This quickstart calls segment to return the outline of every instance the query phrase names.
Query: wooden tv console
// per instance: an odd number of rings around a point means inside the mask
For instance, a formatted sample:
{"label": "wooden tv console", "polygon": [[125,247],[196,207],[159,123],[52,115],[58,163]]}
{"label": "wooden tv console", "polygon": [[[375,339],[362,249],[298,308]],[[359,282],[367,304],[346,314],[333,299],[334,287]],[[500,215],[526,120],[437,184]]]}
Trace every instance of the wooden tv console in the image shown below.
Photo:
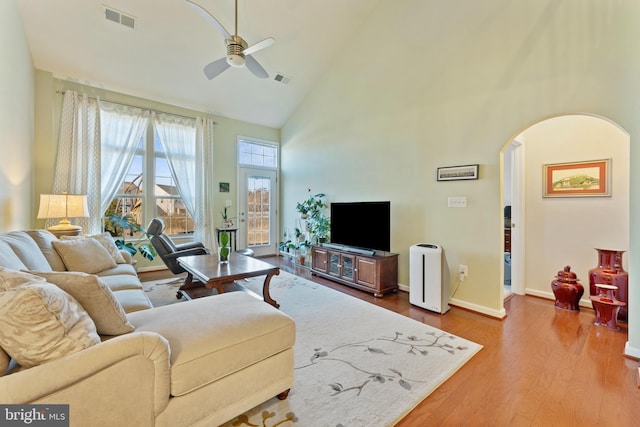
{"label": "wooden tv console", "polygon": [[385,253],[373,255],[365,255],[344,250],[319,246],[311,246],[312,264],[311,270],[313,275],[317,275],[365,291],[372,292],[375,297],[381,297],[386,293],[398,291],[398,254],[390,253]]}

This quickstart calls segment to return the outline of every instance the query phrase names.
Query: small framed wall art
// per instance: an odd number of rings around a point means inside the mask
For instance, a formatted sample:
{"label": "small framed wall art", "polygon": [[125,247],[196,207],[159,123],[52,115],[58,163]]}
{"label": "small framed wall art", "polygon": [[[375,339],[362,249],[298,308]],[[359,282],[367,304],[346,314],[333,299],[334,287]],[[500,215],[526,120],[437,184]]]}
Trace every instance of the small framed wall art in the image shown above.
{"label": "small framed wall art", "polygon": [[220,182],[219,185],[219,192],[229,192],[230,190],[230,184],[227,182]]}
{"label": "small framed wall art", "polygon": [[611,196],[610,167],[611,159],[549,164],[543,165],[543,197],[586,197]]}
{"label": "small framed wall art", "polygon": [[445,167],[441,167],[437,168],[437,181],[471,180],[475,180],[478,179],[479,164],[472,164],[470,165],[466,165]]}

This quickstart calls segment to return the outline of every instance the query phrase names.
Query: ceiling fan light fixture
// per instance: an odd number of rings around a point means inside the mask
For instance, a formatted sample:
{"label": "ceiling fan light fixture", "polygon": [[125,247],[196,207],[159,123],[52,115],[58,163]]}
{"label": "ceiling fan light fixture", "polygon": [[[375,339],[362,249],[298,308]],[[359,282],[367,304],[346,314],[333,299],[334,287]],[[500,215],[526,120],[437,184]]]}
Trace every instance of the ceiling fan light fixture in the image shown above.
{"label": "ceiling fan light fixture", "polygon": [[230,66],[237,67],[243,67],[245,64],[245,59],[244,55],[238,54],[228,54],[227,57],[227,62]]}

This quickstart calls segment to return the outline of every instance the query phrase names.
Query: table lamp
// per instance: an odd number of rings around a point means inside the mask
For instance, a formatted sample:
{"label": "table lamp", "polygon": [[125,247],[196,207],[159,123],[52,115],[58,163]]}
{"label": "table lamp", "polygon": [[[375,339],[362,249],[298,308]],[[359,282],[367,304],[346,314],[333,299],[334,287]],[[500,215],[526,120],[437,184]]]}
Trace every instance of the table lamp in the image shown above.
{"label": "table lamp", "polygon": [[56,225],[48,227],[48,230],[58,237],[65,235],[70,236],[80,235],[82,227],[70,223],[69,218],[89,217],[87,202],[87,196],[83,195],[67,194],[66,192],[62,194],[41,194],[39,210],[37,216],[38,219],[44,219],[61,218],[60,222]]}

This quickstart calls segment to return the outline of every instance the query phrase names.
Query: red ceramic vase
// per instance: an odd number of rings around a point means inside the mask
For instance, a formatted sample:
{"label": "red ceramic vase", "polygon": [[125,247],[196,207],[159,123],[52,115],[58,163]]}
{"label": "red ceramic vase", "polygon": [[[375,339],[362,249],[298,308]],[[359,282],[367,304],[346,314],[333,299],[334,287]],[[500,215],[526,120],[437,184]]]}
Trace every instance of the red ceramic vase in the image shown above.
{"label": "red ceramic vase", "polygon": [[574,311],[579,311],[579,302],[584,293],[584,289],[576,275],[576,274],[570,271],[571,266],[565,266],[563,271],[559,271],[555,279],[551,285],[555,298],[555,306],[562,309]]}
{"label": "red ceramic vase", "polygon": [[[589,280],[590,296],[597,296],[599,292],[595,285],[598,284],[612,285],[617,287],[615,294],[617,300],[628,304],[628,273],[623,269],[622,262],[622,255],[626,251],[602,249],[596,248],[598,255],[598,267],[589,270]],[[617,318],[620,321],[627,321],[627,305],[620,308]]]}

